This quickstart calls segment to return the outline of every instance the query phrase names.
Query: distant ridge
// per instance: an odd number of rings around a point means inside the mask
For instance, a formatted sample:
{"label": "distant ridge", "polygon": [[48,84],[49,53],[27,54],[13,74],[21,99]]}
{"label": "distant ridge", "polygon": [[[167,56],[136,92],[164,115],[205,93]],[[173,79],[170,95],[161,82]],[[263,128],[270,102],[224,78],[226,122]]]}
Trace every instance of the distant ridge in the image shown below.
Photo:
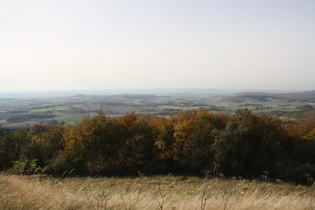
{"label": "distant ridge", "polygon": [[88,97],[88,95],[84,94],[77,94],[73,96],[71,97]]}
{"label": "distant ridge", "polygon": [[311,102],[315,102],[315,90],[310,90],[312,91],[295,92],[289,93],[278,93],[258,92],[248,92],[236,93],[235,95],[231,96],[225,97],[226,100],[233,102],[240,102],[244,99],[254,99],[260,101],[267,101],[271,99],[280,99],[290,101],[296,101]]}
{"label": "distant ridge", "polygon": [[289,100],[304,101],[306,101],[315,102],[315,90],[310,90],[312,91],[306,91],[298,93],[291,93],[277,94],[281,97],[285,98]]}

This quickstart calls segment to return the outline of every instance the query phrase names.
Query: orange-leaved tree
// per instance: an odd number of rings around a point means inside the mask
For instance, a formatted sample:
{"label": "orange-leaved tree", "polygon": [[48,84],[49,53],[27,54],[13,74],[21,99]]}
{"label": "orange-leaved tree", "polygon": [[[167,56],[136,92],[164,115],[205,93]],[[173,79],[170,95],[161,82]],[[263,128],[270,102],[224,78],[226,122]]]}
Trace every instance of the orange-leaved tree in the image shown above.
{"label": "orange-leaved tree", "polygon": [[202,173],[203,171],[211,168],[213,164],[214,158],[214,153],[213,148],[214,138],[213,131],[217,129],[223,129],[228,120],[229,119],[218,114],[211,113],[209,109],[202,109],[197,110],[179,113],[173,120],[174,124],[174,138],[175,138],[173,146],[174,159],[180,170],[182,169],[191,173]]}
{"label": "orange-leaved tree", "polygon": [[97,116],[84,118],[81,123],[67,127],[67,128],[64,134],[65,148],[63,152],[70,160],[79,171],[82,170],[91,173],[105,173],[110,171],[119,167],[115,161],[118,156],[118,150],[121,146],[122,142],[122,124],[116,119],[108,117],[101,111]]}

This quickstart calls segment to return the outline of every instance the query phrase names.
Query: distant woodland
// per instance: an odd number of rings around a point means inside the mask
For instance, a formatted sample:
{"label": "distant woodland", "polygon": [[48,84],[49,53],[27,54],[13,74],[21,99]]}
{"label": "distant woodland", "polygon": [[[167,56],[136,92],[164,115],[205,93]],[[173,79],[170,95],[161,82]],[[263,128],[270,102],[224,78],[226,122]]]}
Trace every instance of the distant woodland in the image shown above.
{"label": "distant woodland", "polygon": [[221,173],[228,177],[239,176],[252,179],[259,178],[264,174],[271,178],[304,183],[307,177],[315,177],[315,110],[306,111],[296,120],[285,120],[268,114],[254,113],[247,109],[238,109],[232,114],[216,113],[204,108],[196,110],[184,111],[167,117],[131,112],[119,117],[108,116],[102,110],[96,116],[87,116],[81,122],[71,125],[60,123],[55,125],[49,124],[37,124],[28,129],[10,129],[2,128],[0,134],[0,166],[2,170],[14,173],[24,174],[45,173],[57,176],[82,175],[120,176],[143,174],[150,175],[163,174],[198,175],[203,176],[206,172],[215,173]]}

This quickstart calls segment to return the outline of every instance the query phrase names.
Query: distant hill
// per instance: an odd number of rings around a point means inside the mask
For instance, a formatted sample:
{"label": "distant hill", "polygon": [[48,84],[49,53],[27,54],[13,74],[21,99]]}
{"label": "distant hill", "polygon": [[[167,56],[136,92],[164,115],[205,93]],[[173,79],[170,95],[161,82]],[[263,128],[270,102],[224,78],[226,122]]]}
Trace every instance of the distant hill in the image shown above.
{"label": "distant hill", "polygon": [[260,101],[269,101],[273,99],[276,99],[290,101],[314,102],[315,102],[315,90],[311,90],[313,91],[296,92],[292,93],[275,93],[255,92],[245,92],[236,94],[232,96],[228,96],[223,98],[225,100],[236,103],[240,103],[245,101],[249,99]]}
{"label": "distant hill", "polygon": [[72,98],[76,98],[89,97],[88,95],[84,94],[77,94],[73,96],[72,97]]}
{"label": "distant hill", "polygon": [[302,101],[315,102],[315,90],[311,90],[313,91],[306,91],[298,93],[288,93],[278,94],[278,96],[291,101]]}

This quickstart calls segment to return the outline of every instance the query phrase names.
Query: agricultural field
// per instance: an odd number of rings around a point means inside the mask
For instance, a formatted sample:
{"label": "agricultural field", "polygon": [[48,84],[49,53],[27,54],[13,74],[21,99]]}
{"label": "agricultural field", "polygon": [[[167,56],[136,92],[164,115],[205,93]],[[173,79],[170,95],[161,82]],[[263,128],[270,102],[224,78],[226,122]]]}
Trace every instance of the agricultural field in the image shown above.
{"label": "agricultural field", "polygon": [[0,209],[116,209],[181,209],[220,210],[231,209],[235,210],[240,209],[266,209],[303,210],[315,208],[314,189],[314,185],[303,186],[286,183],[280,181],[272,183],[265,180],[258,180],[235,179],[190,177],[182,176],[157,176],[149,177],[139,174],[139,177],[111,178],[83,177],[70,177],[56,178],[44,176],[24,176],[0,174]]}
{"label": "agricultural field", "polygon": [[246,108],[255,113],[270,113],[281,117],[290,119],[302,111],[312,109],[315,104],[313,98],[302,97],[289,98],[282,95],[275,95],[258,93],[244,94],[184,93],[179,93],[175,94],[132,94],[110,95],[90,95],[78,94],[71,96],[55,97],[0,97],[0,123],[2,127],[11,128],[29,128],[36,124],[57,124],[61,122],[68,124],[74,124],[81,121],[85,116],[94,116],[102,109],[108,116],[121,116],[133,111],[139,114],[147,114],[165,116],[173,115],[183,111],[192,110],[197,109],[201,107],[210,109],[214,112],[232,113],[237,109],[242,109]]}

